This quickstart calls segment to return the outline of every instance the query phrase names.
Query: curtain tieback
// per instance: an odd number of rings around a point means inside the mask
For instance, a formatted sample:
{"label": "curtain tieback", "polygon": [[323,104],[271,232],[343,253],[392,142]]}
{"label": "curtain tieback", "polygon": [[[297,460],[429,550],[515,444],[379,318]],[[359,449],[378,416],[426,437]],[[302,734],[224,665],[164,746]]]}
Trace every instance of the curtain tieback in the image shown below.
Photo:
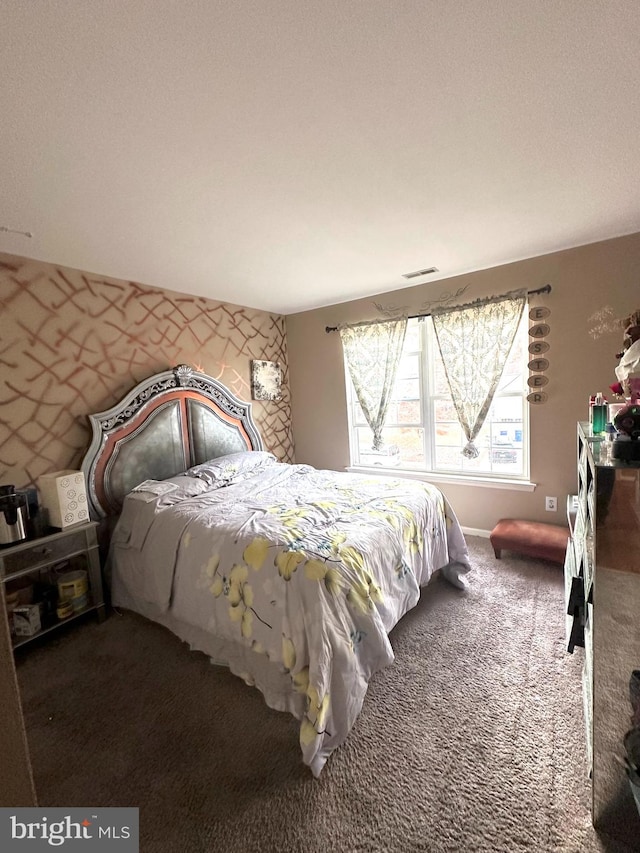
{"label": "curtain tieback", "polygon": [[481,454],[477,447],[471,439],[461,452],[465,457],[469,459],[473,459],[477,458]]}

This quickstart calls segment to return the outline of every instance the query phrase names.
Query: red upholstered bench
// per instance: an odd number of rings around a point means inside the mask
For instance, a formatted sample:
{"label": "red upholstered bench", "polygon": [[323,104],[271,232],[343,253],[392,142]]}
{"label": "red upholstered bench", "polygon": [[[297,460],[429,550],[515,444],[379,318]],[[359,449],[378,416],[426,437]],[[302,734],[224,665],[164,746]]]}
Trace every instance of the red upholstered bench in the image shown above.
{"label": "red upholstered bench", "polygon": [[527,556],[549,560],[557,563],[564,564],[565,554],[569,533],[568,527],[557,525],[513,519],[500,519],[490,534],[490,538],[496,558],[500,559],[502,550],[506,549]]}

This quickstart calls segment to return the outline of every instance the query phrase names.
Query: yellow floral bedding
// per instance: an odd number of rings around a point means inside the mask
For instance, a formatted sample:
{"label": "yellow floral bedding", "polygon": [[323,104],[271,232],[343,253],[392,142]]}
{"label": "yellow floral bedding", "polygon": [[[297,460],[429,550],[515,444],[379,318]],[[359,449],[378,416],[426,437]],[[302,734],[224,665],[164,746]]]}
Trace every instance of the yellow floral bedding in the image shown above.
{"label": "yellow floral bedding", "polygon": [[304,465],[272,463],[234,484],[215,488],[193,476],[157,483],[150,481],[128,496],[114,535],[109,558],[114,603],[162,620],[165,616],[195,631],[205,631],[228,644],[243,646],[243,678],[259,685],[272,707],[284,707],[251,673],[267,666],[278,671],[297,700],[289,705],[300,719],[300,743],[304,760],[317,777],[330,754],[347,736],[360,710],[371,674],[394,661],[388,633],[405,612],[417,604],[420,589],[436,570],[455,562],[462,573],[468,570],[467,550],[458,522],[440,491],[425,482],[322,471]]}

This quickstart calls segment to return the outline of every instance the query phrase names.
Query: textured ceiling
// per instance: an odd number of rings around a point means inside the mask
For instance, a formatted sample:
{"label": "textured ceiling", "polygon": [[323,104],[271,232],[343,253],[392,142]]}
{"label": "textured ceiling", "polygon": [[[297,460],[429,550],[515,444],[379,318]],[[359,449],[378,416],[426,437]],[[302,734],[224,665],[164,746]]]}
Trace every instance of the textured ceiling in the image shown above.
{"label": "textured ceiling", "polygon": [[278,312],[289,313],[407,286],[400,274],[435,265],[439,278],[640,230],[640,4],[635,0],[223,0],[0,0],[2,43],[0,50],[0,227],[32,232],[32,237],[0,232],[0,250],[107,275]]}

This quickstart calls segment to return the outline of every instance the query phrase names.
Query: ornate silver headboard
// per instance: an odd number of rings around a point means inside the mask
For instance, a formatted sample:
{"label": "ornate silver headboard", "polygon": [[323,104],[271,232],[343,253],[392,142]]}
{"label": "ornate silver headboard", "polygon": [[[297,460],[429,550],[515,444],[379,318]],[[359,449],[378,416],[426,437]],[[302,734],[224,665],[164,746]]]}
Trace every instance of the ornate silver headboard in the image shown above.
{"label": "ornate silver headboard", "polygon": [[93,433],[92,440],[81,466],[87,481],[89,502],[92,518],[99,519],[119,513],[125,494],[145,479],[165,479],[180,473],[194,465],[225,454],[241,450],[263,450],[263,444],[251,414],[251,404],[240,400],[218,381],[185,365],[152,376],[137,385],[117,404],[107,411],[89,415]]}

